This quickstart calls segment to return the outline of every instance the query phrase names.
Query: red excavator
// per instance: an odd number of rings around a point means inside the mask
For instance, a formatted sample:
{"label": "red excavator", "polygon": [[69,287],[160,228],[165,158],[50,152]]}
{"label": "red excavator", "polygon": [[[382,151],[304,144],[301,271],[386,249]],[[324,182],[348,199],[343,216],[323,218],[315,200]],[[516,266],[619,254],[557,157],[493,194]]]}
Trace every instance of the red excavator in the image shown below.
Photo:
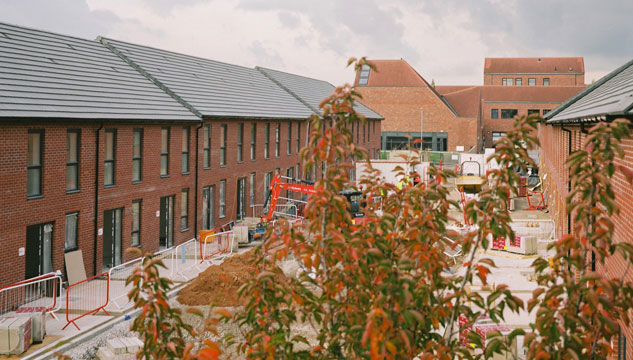
{"label": "red excavator", "polygon": [[[282,190],[290,191],[308,195],[315,194],[314,183],[310,181],[283,176],[276,174],[272,179],[270,187],[264,206],[264,213],[261,215],[260,222],[264,223],[272,220],[274,216],[276,207]],[[360,191],[351,189],[342,191],[340,194],[347,198],[349,206],[348,208],[355,220],[365,216],[363,209],[363,197]],[[297,206],[295,209],[297,217],[302,214],[303,206]],[[305,201],[292,200],[301,204],[305,204]]]}

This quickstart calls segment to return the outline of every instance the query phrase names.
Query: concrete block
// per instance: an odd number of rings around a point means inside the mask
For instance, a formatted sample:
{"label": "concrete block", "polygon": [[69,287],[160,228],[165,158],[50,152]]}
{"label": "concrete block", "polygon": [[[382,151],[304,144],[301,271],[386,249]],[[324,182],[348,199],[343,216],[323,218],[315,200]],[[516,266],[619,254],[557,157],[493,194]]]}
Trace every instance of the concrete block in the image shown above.
{"label": "concrete block", "polygon": [[106,342],[106,346],[110,351],[116,355],[121,354],[123,354],[127,352],[126,346],[119,340],[119,339],[116,338],[112,339],[108,339]]}
{"label": "concrete block", "polygon": [[106,347],[100,347],[97,352],[97,358],[101,360],[114,360],[116,359],[116,355]]}
{"label": "concrete block", "polygon": [[46,317],[46,307],[28,307],[25,306],[18,308],[17,312],[16,312],[18,316],[31,316],[32,334],[32,338],[33,342],[39,343],[43,341],[46,334],[46,327],[45,323]]}
{"label": "concrete block", "polygon": [[126,337],[127,338],[122,338],[118,339],[126,346],[127,353],[134,354],[140,349],[140,348],[139,344],[135,341],[134,342],[134,338],[130,338]]}
{"label": "concrete block", "polygon": [[144,347],[144,344],[142,340],[141,340],[137,337],[129,337],[128,339],[133,342],[135,342],[138,347],[138,349],[140,349]]}
{"label": "concrete block", "polygon": [[21,317],[14,314],[12,315],[0,317],[0,354],[21,354],[29,348],[32,342],[31,320],[30,316],[25,316]]}

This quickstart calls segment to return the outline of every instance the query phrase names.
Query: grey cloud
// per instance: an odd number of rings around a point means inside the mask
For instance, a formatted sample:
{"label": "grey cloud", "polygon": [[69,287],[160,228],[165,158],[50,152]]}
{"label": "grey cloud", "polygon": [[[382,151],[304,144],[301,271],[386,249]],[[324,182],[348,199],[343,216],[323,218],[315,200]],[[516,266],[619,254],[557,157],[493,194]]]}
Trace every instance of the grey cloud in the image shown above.
{"label": "grey cloud", "polygon": [[248,48],[254,56],[255,63],[259,66],[275,68],[284,68],[284,63],[282,58],[276,50],[266,48],[260,41],[254,41]]}
{"label": "grey cloud", "polygon": [[299,16],[290,12],[286,11],[281,11],[278,15],[280,22],[285,26],[291,29],[294,29],[298,27],[301,21],[300,20]]}
{"label": "grey cloud", "polygon": [[149,5],[155,13],[159,15],[164,17],[168,15],[172,12],[174,8],[178,8],[187,7],[195,5],[199,3],[208,2],[212,2],[208,0],[144,0],[145,3]]}
{"label": "grey cloud", "polygon": [[108,30],[123,22],[118,16],[108,11],[91,11],[84,0],[60,0],[56,1],[44,0],[5,0],[0,3],[0,21],[11,23],[23,26],[66,34],[84,38],[93,39],[98,35],[108,34]]}

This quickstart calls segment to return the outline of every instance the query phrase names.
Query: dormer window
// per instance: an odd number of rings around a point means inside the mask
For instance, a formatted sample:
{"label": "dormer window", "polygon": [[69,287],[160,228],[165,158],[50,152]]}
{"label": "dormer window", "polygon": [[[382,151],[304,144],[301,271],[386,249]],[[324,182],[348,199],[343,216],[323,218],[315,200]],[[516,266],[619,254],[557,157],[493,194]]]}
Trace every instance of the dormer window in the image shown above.
{"label": "dormer window", "polygon": [[362,65],[359,79],[358,84],[359,85],[367,85],[370,72],[370,67],[367,65]]}

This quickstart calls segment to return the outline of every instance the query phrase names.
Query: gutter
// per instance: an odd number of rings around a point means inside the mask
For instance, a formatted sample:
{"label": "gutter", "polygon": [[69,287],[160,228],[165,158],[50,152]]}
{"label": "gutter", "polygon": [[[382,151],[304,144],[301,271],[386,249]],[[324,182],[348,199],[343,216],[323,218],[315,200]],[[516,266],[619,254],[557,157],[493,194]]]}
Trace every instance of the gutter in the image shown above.
{"label": "gutter", "polygon": [[98,209],[99,187],[99,168],[100,156],[99,158],[100,150],[100,132],[103,128],[103,122],[101,122],[99,127],[96,131],[96,137],[95,176],[94,187],[95,185],[94,194],[94,226],[93,257],[93,275],[97,275],[97,258],[98,236]]}

